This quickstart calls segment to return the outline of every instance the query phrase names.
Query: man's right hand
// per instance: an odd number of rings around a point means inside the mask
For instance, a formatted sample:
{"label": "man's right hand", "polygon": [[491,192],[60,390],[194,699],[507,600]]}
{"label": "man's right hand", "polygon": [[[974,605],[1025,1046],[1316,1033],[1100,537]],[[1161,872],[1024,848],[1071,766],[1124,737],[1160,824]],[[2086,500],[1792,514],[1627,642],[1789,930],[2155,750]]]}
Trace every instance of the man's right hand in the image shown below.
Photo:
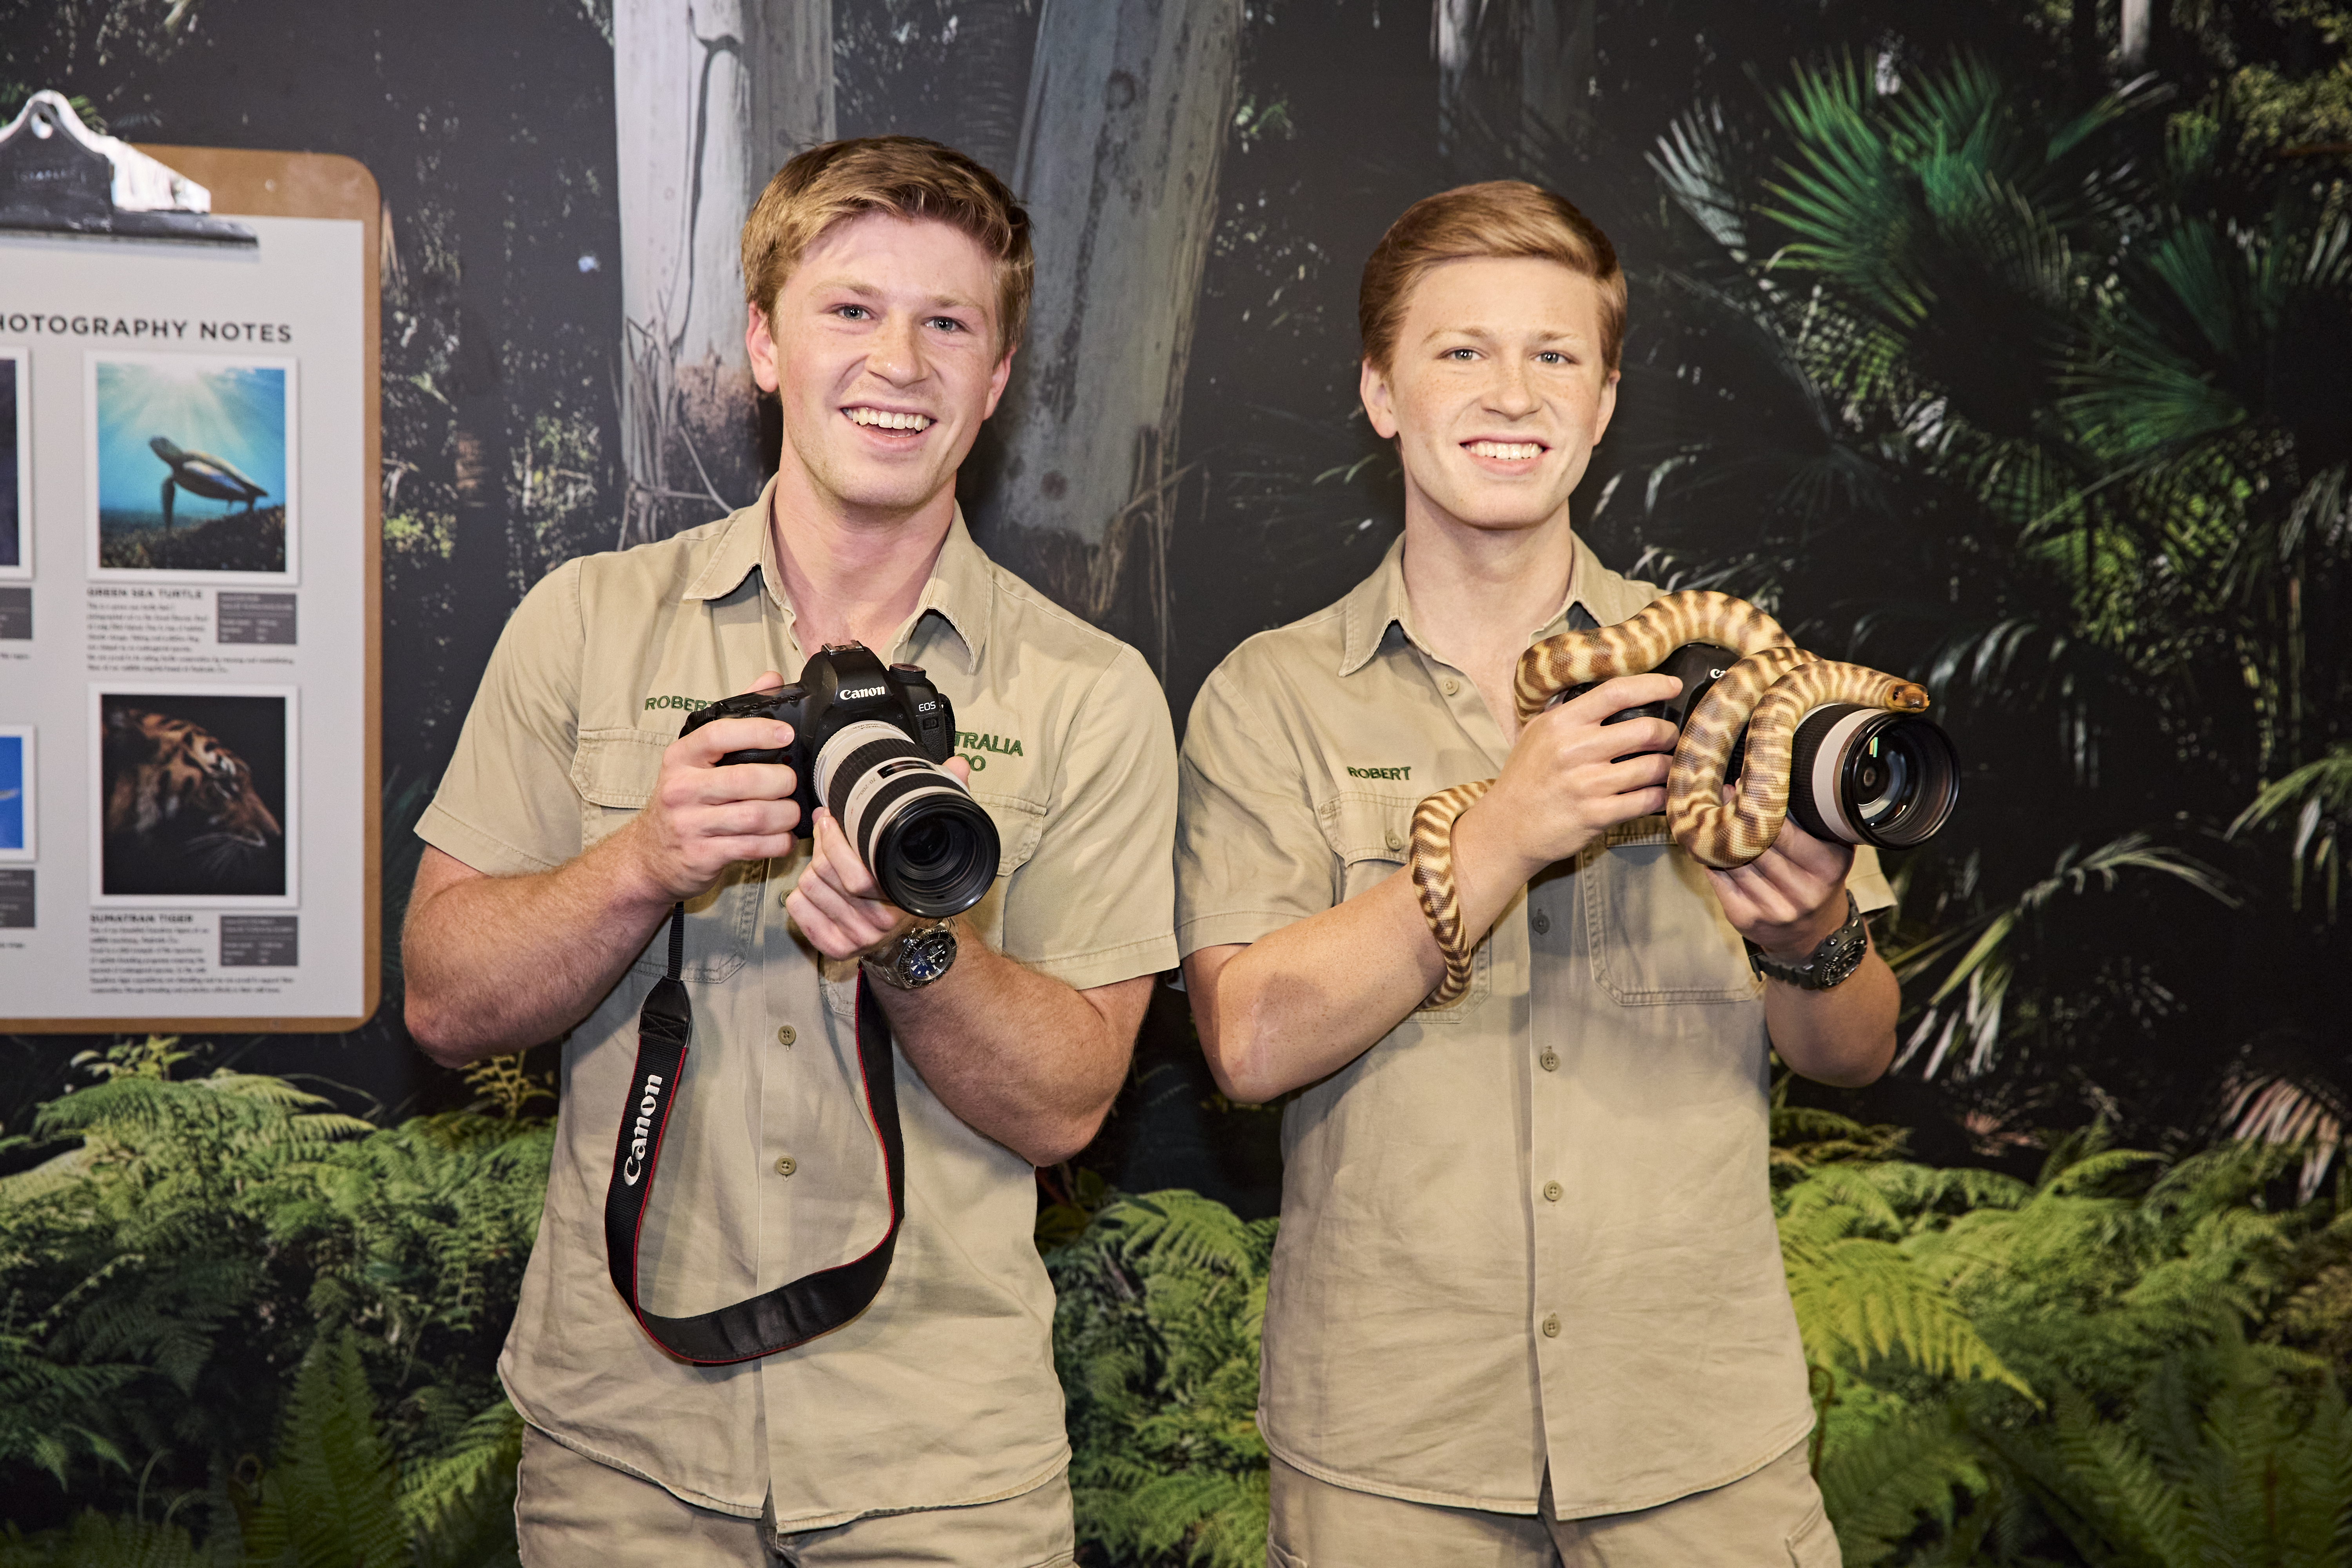
{"label": "man's right hand", "polygon": [[1666,778],[1678,731],[1664,719],[1635,718],[1613,725],[1603,722],[1623,710],[1672,700],[1682,689],[1675,677],[1653,673],[1615,678],[1552,708],[1523,726],[1495,786],[1465,812],[1456,824],[1457,844],[1465,831],[1515,871],[1510,885],[1522,884],[1549,865],[1570,858],[1612,826],[1664,811]]}
{"label": "man's right hand", "polygon": [[[720,757],[741,750],[782,748],[792,742],[792,725],[770,719],[740,718],[715,721],[681,736],[666,749],[656,783],[645,808],[626,830],[643,875],[671,901],[688,900],[705,891],[734,863],[791,856],[801,812],[791,797],[797,784],[794,770],[780,763],[719,764]],[[751,689],[775,689],[783,684],[782,674],[768,670]]]}

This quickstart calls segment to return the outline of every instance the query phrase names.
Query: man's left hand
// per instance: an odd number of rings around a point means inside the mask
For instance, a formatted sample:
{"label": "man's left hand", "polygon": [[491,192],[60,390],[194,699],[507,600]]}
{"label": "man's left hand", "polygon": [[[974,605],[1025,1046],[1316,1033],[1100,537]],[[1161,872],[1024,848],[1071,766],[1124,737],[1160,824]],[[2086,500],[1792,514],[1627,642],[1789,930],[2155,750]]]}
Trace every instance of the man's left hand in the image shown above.
{"label": "man's left hand", "polygon": [[1726,917],[1738,931],[1769,958],[1786,963],[1801,963],[1847,919],[1845,883],[1854,853],[1851,846],[1817,839],[1790,820],[1785,821],[1772,846],[1748,866],[1707,872]]}
{"label": "man's left hand", "polygon": [[[921,922],[887,900],[871,869],[866,866],[830,812],[820,807],[814,816],[810,862],[784,905],[793,921],[823,955],[835,961],[861,959],[882,952]],[[961,757],[951,757],[944,766],[969,787],[971,766]]]}

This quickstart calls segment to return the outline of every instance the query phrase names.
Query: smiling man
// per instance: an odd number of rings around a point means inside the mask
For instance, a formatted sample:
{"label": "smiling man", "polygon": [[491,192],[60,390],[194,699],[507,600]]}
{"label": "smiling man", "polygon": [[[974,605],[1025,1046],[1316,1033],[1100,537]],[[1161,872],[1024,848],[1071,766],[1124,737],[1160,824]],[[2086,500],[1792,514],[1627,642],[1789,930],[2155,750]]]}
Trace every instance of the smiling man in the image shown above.
{"label": "smiling man", "polygon": [[[1838,1552],[1804,1458],[1812,1410],[1767,1191],[1769,1045],[1796,1070],[1835,1084],[1869,1081],[1891,1058],[1897,995],[1892,973],[1873,954],[1830,989],[1758,981],[1743,945],[1796,965],[1863,910],[1893,902],[1874,861],[1790,828],[1751,867],[1711,873],[1670,842],[1661,816],[1674,728],[1660,719],[1604,720],[1680,689],[1668,676],[1622,676],[1518,726],[1511,685],[1517,657],[1536,639],[1635,615],[1656,593],[1604,567],[1571,531],[1569,502],[1615,408],[1625,283],[1606,237],[1558,195],[1516,182],[1466,186],[1420,202],[1394,225],[1366,266],[1360,299],[1362,404],[1403,467],[1405,531],[1375,573],[1334,607],[1244,643],[1208,679],[1190,718],[1180,777],[1179,939],[1203,1047],[1222,1089],[1245,1103],[1286,1096],[1284,1200],[1265,1321],[1260,1424],[1272,1452],[1272,1564],[1834,1564]],[[1455,823],[1455,879],[1476,954],[1468,993],[1442,1008],[1425,1005],[1445,971],[1405,864],[1412,812],[1425,795],[1490,775],[1498,782]]]}
{"label": "smiling man", "polygon": [[[525,1563],[1068,1563],[1073,1542],[1061,1399],[1051,1360],[1052,1292],[1034,1246],[1034,1168],[1087,1143],[1121,1081],[1153,973],[1170,966],[1175,752],[1162,693],[1138,654],[1051,605],[980,552],[955,505],[956,472],[1004,389],[1028,305],[1033,260],[1025,215],[993,174],[948,148],[906,137],[820,146],[775,175],[744,228],[747,342],[757,381],[779,397],[783,432],[776,477],[752,507],[663,542],[567,563],[531,591],[505,630],[421,835],[426,841],[404,939],[409,1026],[427,1052],[448,1066],[562,1037],[562,1095],[546,1206],[499,1370],[527,1425],[517,1514]],[[801,822],[789,767],[720,759],[792,739],[782,721],[730,717],[679,736],[684,715],[724,696],[778,685],[825,646],[854,642],[924,668],[971,734],[994,739],[984,776],[950,763],[997,826],[1003,855],[992,891],[944,928],[890,906],[828,812]],[[608,1275],[606,1202],[644,1157],[618,1137],[640,1113],[666,1156],[635,1240],[639,1304],[658,1321],[710,1312],[820,1274],[887,1266],[868,1305],[814,1293],[817,1332],[722,1365],[688,1363],[642,1331]],[[692,1044],[675,1083],[633,1076],[641,1009],[665,973],[680,976],[693,1011]],[[905,1202],[895,1207],[860,1048],[877,1005],[894,1065]],[[682,952],[662,933],[682,904]]]}

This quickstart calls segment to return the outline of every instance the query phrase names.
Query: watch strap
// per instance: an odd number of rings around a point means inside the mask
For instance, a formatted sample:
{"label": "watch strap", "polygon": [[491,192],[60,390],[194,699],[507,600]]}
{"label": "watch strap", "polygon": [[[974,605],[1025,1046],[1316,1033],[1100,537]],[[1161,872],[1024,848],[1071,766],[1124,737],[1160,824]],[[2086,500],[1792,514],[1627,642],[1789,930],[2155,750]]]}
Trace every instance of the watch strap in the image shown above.
{"label": "watch strap", "polygon": [[1847,891],[1848,915],[1840,927],[1823,939],[1801,963],[1789,964],[1767,957],[1752,942],[1746,944],[1752,969],[1761,978],[1780,981],[1808,991],[1823,991],[1836,987],[1853,974],[1869,951],[1868,935],[1864,918],[1852,891]]}

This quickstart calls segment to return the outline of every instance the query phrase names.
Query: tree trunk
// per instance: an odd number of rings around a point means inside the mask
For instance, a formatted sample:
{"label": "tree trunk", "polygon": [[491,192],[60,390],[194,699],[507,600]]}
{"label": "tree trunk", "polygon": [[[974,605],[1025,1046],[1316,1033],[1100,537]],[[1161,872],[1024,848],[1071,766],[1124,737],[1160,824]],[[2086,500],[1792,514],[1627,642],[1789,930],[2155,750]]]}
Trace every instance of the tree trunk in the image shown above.
{"label": "tree trunk", "polygon": [[739,237],[751,203],[783,161],[834,134],[829,0],[617,0],[614,26],[623,303],[623,458],[628,479],[619,543],[659,538],[751,501],[773,459],[761,446],[758,400],[745,351]]}
{"label": "tree trunk", "polygon": [[1015,167],[1026,97],[1027,70],[1034,52],[1034,26],[1027,0],[980,0],[959,8],[956,43],[958,87],[954,133],[946,138],[988,168],[1009,178]]}
{"label": "tree trunk", "polygon": [[1511,175],[1558,184],[1565,158],[1582,152],[1590,132],[1590,90],[1595,62],[1595,0],[1435,0],[1432,13],[1432,49],[1439,68],[1439,151],[1460,179]]}
{"label": "tree trunk", "polygon": [[1046,0],[1040,20],[1015,183],[1034,219],[1038,279],[1029,330],[1002,411],[1003,475],[982,505],[991,547],[1072,608],[1101,620],[1127,585],[1142,593],[1152,626],[1136,640],[1164,639],[1164,542],[1176,474],[1172,458],[1202,275],[1215,222],[1219,169],[1235,104],[1241,16],[1240,0]]}

